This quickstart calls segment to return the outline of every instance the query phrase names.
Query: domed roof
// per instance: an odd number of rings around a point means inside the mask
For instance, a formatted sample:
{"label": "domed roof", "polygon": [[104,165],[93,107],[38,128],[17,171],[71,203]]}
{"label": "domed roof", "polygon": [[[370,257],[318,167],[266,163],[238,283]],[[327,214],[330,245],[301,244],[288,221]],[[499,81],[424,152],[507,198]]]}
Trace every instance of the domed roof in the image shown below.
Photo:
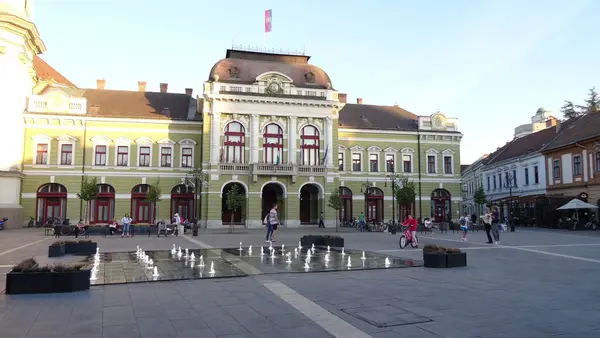
{"label": "domed roof", "polygon": [[244,83],[252,83],[256,82],[257,77],[264,73],[273,72],[281,73],[292,79],[293,83],[296,87],[327,89],[331,89],[332,85],[329,77],[323,70],[316,66],[307,63],[309,58],[308,56],[285,55],[255,52],[239,51],[228,50],[227,57],[219,61],[213,66],[209,75],[209,81]]}

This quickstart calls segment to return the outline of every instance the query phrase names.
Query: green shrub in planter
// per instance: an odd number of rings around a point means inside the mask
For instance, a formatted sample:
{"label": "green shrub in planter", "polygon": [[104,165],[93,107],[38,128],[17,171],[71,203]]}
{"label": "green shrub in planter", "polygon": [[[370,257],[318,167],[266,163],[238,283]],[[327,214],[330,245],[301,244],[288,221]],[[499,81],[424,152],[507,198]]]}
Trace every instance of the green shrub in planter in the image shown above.
{"label": "green shrub in planter", "polygon": [[466,260],[466,253],[461,252],[458,248],[447,248],[435,245],[429,244],[423,248],[423,258],[425,267],[434,268],[446,268],[463,267],[467,265]]}
{"label": "green shrub in planter", "polygon": [[27,259],[14,266],[12,270],[6,275],[6,294],[22,294],[45,293],[70,292],[85,290],[89,289],[90,285],[90,270],[83,270],[83,265],[76,265],[70,266],[56,265],[51,267],[47,266],[39,266],[37,262],[33,259]]}

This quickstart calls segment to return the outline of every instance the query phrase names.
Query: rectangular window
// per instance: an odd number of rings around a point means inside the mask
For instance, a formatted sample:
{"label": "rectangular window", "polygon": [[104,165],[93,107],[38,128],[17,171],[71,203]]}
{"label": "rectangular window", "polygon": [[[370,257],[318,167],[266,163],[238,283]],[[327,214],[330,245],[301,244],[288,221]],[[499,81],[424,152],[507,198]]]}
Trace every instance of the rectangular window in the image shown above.
{"label": "rectangular window", "polygon": [[579,155],[577,155],[573,157],[573,174],[574,176],[578,176],[582,175],[582,169],[581,156]]}
{"label": "rectangular window", "polygon": [[503,185],[502,176],[502,174],[498,174],[498,185],[499,189],[502,189]]}
{"label": "rectangular window", "polygon": [[427,158],[427,173],[430,174],[435,174],[436,172],[436,156],[434,155],[428,155]]}
{"label": "rectangular window", "polygon": [[369,163],[370,171],[373,172],[378,172],[378,155],[376,154],[369,154]]}
{"label": "rectangular window", "polygon": [[242,92],[243,90],[243,88],[239,86],[231,86],[230,89],[231,92]]}
{"label": "rectangular window", "polygon": [[338,169],[339,171],[343,171],[344,169],[344,154],[343,152],[339,152],[338,155]]}
{"label": "rectangular window", "polygon": [[394,155],[392,154],[386,154],[386,171],[389,172],[395,172],[395,163]]}
{"label": "rectangular window", "polygon": [[128,157],[129,147],[127,146],[118,146],[117,149],[117,166],[128,166]]}
{"label": "rectangular window", "polygon": [[306,91],[306,96],[317,96],[317,92],[315,91]]}
{"label": "rectangular window", "polygon": [[355,171],[361,171],[361,154],[354,153],[356,154],[352,154],[352,170]]}
{"label": "rectangular window", "polygon": [[185,168],[190,168],[193,166],[192,159],[192,148],[182,148],[182,162],[181,166]]}
{"label": "rectangular window", "polygon": [[64,144],[62,145],[61,146],[61,155],[60,164],[63,165],[73,165],[72,161],[73,145],[71,144]]}
{"label": "rectangular window", "polygon": [[596,171],[599,172],[600,172],[600,151],[597,151],[595,155],[596,157]]}
{"label": "rectangular window", "polygon": [[161,167],[171,167],[172,163],[172,148],[170,147],[161,147]]}
{"label": "rectangular window", "polygon": [[534,184],[539,184],[539,173],[538,166],[534,166]]}
{"label": "rectangular window", "polygon": [[513,187],[517,187],[517,179],[516,170],[513,170],[513,174],[512,172],[513,178]]}
{"label": "rectangular window", "polygon": [[450,156],[444,156],[444,173],[447,174],[451,174],[453,173],[452,162],[452,157]]}
{"label": "rectangular window", "polygon": [[36,153],[36,157],[35,164],[47,165],[48,163],[48,144],[37,144]]}
{"label": "rectangular window", "polygon": [[487,191],[490,191],[490,178],[488,175],[487,180]]}
{"label": "rectangular window", "polygon": [[142,167],[149,167],[150,165],[150,147],[144,146],[143,146],[139,148],[139,166]]}
{"label": "rectangular window", "polygon": [[406,155],[402,155],[403,167],[403,172],[406,173],[412,173],[412,155],[404,154]]}
{"label": "rectangular window", "polygon": [[553,160],[553,178],[557,180],[560,179],[561,168],[560,167],[560,160],[556,159],[557,160]]}
{"label": "rectangular window", "polygon": [[525,185],[529,185],[529,171],[527,167],[526,169],[525,167],[524,172]]}
{"label": "rectangular window", "polygon": [[497,188],[497,186],[496,175],[493,175],[493,189],[496,190]]}
{"label": "rectangular window", "polygon": [[105,145],[97,145],[95,149],[95,165],[98,166],[105,166],[106,164],[106,158],[107,146]]}

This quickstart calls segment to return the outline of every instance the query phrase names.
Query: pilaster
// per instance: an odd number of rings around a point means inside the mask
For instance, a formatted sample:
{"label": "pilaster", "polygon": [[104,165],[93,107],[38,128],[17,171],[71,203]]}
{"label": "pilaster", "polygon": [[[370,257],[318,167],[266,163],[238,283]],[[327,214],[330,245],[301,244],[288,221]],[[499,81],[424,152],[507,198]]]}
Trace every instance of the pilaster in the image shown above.
{"label": "pilaster", "polygon": [[327,142],[326,147],[327,147],[326,151],[327,155],[326,160],[326,166],[329,168],[333,167],[333,158],[334,156],[332,148],[333,146],[333,126],[332,119],[331,117],[327,117],[326,119],[325,117],[326,134],[326,138]]}
{"label": "pilaster", "polygon": [[252,114],[251,116],[250,129],[251,127],[250,134],[250,158],[249,163],[256,163],[260,162],[259,159],[259,125],[260,123],[258,114]]}
{"label": "pilaster", "polygon": [[288,128],[288,164],[297,164],[296,148],[297,144],[296,138],[297,139],[297,117],[290,117],[288,120],[289,127]]}
{"label": "pilaster", "polygon": [[214,112],[210,113],[210,117],[211,115],[210,146],[210,165],[217,165],[220,160],[220,138],[221,134],[220,125],[220,112]]}

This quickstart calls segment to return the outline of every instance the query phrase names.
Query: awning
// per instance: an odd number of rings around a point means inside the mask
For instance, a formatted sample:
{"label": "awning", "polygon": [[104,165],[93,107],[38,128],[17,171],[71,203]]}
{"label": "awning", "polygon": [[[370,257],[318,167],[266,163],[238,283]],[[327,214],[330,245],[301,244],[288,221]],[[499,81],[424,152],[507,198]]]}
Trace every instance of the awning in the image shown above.
{"label": "awning", "polygon": [[520,196],[519,201],[519,203],[535,203],[536,199],[539,197],[544,196],[544,194],[536,194],[534,195]]}
{"label": "awning", "polygon": [[493,200],[492,203],[497,204],[503,203],[507,203],[512,201],[514,202],[519,200],[519,196],[511,196],[503,198],[497,200]]}

